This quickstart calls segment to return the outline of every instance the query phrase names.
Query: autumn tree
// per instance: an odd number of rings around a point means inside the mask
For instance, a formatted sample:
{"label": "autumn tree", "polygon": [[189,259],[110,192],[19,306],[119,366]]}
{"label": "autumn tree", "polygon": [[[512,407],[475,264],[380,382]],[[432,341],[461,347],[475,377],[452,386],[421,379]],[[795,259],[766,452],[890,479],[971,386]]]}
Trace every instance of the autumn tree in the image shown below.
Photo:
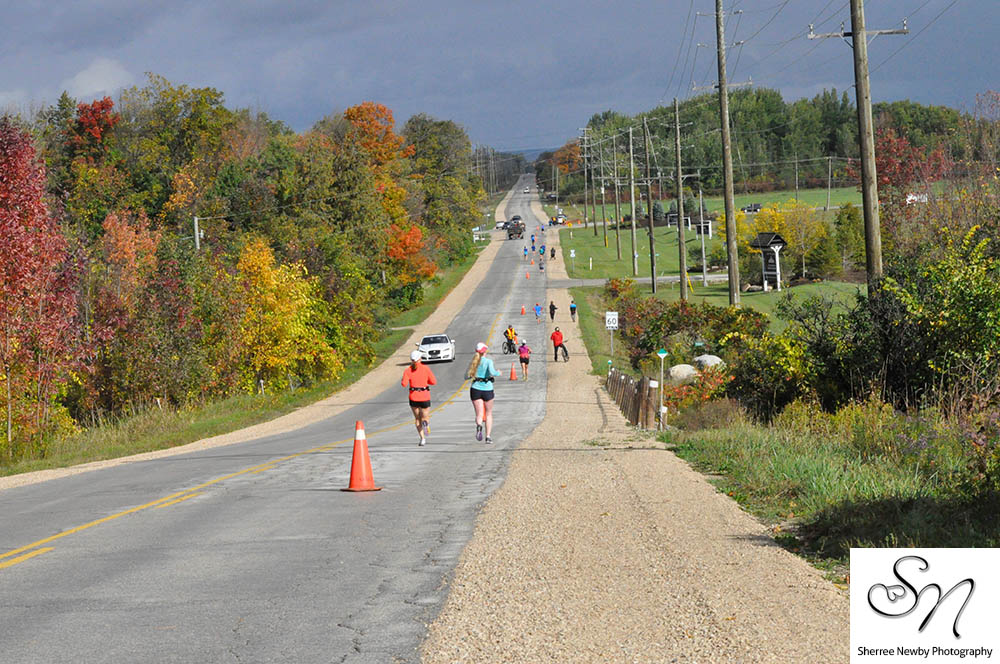
{"label": "autumn tree", "polygon": [[76,321],[72,270],[68,267],[66,242],[49,214],[43,199],[45,188],[45,170],[38,164],[31,137],[8,118],[0,119],[0,369],[4,388],[0,394],[6,410],[6,444],[2,450],[7,458],[15,457],[15,425],[25,430],[21,438],[33,437],[40,441],[50,421],[56,392],[76,358],[74,343]]}

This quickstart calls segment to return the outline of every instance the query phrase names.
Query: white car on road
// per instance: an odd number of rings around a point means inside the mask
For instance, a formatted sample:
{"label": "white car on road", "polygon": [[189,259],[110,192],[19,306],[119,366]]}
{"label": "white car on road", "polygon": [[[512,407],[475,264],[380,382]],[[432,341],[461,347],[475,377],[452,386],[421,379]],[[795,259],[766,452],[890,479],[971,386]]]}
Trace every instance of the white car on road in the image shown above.
{"label": "white car on road", "polygon": [[523,191],[523,193],[527,194],[531,192],[530,191],[528,187],[525,187]]}
{"label": "white car on road", "polygon": [[425,335],[417,345],[417,350],[420,352],[422,361],[426,362],[441,361],[452,361],[456,358],[455,345],[455,340],[444,334]]}

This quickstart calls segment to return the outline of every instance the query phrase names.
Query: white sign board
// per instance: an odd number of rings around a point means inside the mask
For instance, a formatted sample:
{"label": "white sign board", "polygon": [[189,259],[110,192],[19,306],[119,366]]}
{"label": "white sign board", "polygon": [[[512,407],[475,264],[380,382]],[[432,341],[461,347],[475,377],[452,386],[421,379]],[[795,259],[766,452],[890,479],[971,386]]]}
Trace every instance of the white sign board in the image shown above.
{"label": "white sign board", "polygon": [[606,329],[610,330],[614,330],[618,329],[619,325],[618,320],[618,311],[607,311],[605,320],[606,324]]}
{"label": "white sign board", "polygon": [[575,249],[571,249],[570,252],[570,256],[571,258],[575,258]]}

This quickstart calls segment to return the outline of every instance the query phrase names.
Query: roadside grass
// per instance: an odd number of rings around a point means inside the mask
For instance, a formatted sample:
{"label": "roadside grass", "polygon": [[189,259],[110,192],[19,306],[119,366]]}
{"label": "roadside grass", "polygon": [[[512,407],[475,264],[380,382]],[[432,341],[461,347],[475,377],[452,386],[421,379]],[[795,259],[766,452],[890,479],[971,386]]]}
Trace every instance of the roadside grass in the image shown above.
{"label": "roadside grass", "polygon": [[[351,385],[382,361],[392,356],[411,333],[406,327],[418,324],[428,316],[469,270],[484,245],[480,245],[470,257],[443,270],[440,275],[425,286],[424,304],[401,313],[391,319],[382,338],[374,344],[375,360],[370,363],[359,361],[349,362],[338,380],[320,382],[293,390],[261,395],[238,395],[202,404],[195,404],[176,409],[152,409],[129,416],[119,417],[63,438],[49,441],[43,458],[28,458],[7,464],[0,463],[0,476],[67,466],[175,447],[205,438],[230,432],[270,420],[327,397]],[[349,432],[331,432],[331,440],[353,435]]]}
{"label": "roadside grass", "polygon": [[[851,547],[996,547],[1000,542],[1000,532],[995,517],[1000,498],[995,492],[970,490],[965,480],[970,459],[956,439],[942,434],[922,450],[889,450],[898,440],[900,414],[889,414],[898,426],[889,425],[883,433],[864,429],[865,441],[859,440],[857,425],[837,426],[850,418],[803,409],[800,416],[830,420],[834,424],[821,434],[805,422],[794,421],[767,427],[744,423],[723,428],[662,434],[660,440],[675,446],[675,453],[701,471],[713,474],[717,487],[771,526],[771,533],[780,544],[829,570],[845,571]],[[869,454],[859,451],[859,444],[869,447],[882,446],[885,453]]]}
{"label": "roadside grass", "polygon": [[[604,246],[603,228],[599,224],[598,235],[594,236],[592,228],[560,228],[559,239],[569,278],[595,278],[632,277],[631,244],[631,228],[625,224],[621,229],[621,240],[622,258],[618,260],[615,231],[608,227],[608,247]],[[676,276],[679,272],[677,228],[655,227],[654,232],[657,260],[657,274],[661,276]],[[650,253],[647,227],[636,227],[636,251],[638,255],[639,277],[650,277]],[[685,232],[685,242],[689,252],[695,247],[700,253],[701,241],[693,229]],[[716,235],[711,239],[706,238],[705,247],[706,255],[722,242]],[[568,257],[570,249],[575,250],[575,258]],[[589,267],[593,258],[593,269]]]}

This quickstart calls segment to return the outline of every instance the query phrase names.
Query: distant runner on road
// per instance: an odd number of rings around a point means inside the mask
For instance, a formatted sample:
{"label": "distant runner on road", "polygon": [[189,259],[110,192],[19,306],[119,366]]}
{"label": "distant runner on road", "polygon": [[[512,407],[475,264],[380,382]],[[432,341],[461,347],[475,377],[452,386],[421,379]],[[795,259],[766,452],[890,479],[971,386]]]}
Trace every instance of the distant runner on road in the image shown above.
{"label": "distant runner on road", "polygon": [[550,316],[550,320],[554,321],[555,311],[556,313],[557,308],[553,301],[550,301],[549,310]]}
{"label": "distant runner on road", "polygon": [[576,306],[575,301],[571,300],[570,307],[571,320],[575,323],[577,308],[577,304]]}
{"label": "distant runner on road", "polygon": [[492,413],[494,396],[494,380],[501,374],[495,367],[492,359],[485,356],[488,351],[488,346],[481,342],[476,345],[476,352],[466,373],[466,378],[473,378],[470,390],[470,398],[475,409],[476,427],[476,440],[483,441],[483,429],[485,425],[485,443],[490,445],[493,441],[491,435],[493,419]]}
{"label": "distant runner on road", "polygon": [[528,250],[527,246],[524,246],[523,251],[525,261],[526,260],[528,259]]}
{"label": "distant runner on road", "polygon": [[418,446],[424,446],[429,432],[428,412],[431,405],[430,396],[430,386],[436,384],[436,379],[432,371],[421,362],[421,354],[417,349],[410,353],[410,365],[404,370],[400,385],[409,388],[409,403],[415,419],[415,426],[420,436]]}
{"label": "distant runner on road", "polygon": [[534,311],[536,318],[536,322],[541,322],[542,308],[540,304],[536,302],[534,307]]}

